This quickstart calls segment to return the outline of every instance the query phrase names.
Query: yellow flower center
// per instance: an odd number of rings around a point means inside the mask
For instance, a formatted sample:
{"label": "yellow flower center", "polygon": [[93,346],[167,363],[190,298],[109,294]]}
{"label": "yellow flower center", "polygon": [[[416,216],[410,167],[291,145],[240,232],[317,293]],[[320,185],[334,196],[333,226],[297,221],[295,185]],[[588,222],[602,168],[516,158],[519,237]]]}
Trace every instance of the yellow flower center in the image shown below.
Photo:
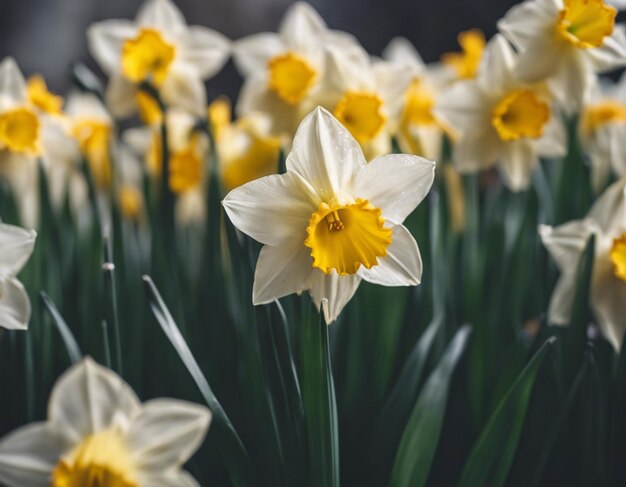
{"label": "yellow flower center", "polygon": [[424,81],[418,78],[412,81],[405,95],[406,100],[404,109],[403,118],[404,123],[411,125],[432,125],[436,124],[436,120],[433,114],[433,110],[435,105],[435,100],[433,92],[429,88]]}
{"label": "yellow flower center", "polygon": [[194,147],[191,146],[183,150],[173,153],[170,159],[170,170],[169,185],[171,190],[176,193],[182,193],[194,188],[201,182],[203,174],[203,162],[202,158],[197,152]]}
{"label": "yellow flower center", "polygon": [[118,204],[122,215],[129,220],[135,220],[139,218],[143,205],[141,193],[136,187],[127,184],[120,187],[118,195]]}
{"label": "yellow flower center", "polygon": [[334,270],[341,275],[355,274],[362,264],[367,270],[378,264],[378,258],[385,256],[392,239],[392,233],[391,229],[384,227],[385,220],[381,215],[381,210],[372,206],[367,200],[357,199],[354,204],[344,205],[321,203],[317,211],[312,214],[306,229],[307,236],[304,244],[310,248],[313,259],[312,266],[320,269],[327,274]]}
{"label": "yellow flower center", "polygon": [[291,52],[289,52],[272,58],[268,61],[269,77],[269,89],[275,92],[281,99],[290,104],[294,105],[303,100],[310,90],[314,83],[316,78],[316,70],[303,57]]}
{"label": "yellow flower center", "polygon": [[29,78],[27,85],[27,93],[29,102],[41,110],[51,114],[59,114],[61,111],[63,103],[63,98],[59,96],[55,95],[48,91],[46,83],[43,77],[36,75]]}
{"label": "yellow flower center", "polygon": [[40,153],[40,143],[39,139],[40,131],[40,123],[38,117],[32,110],[23,107],[6,111],[0,114],[0,149],[7,149],[12,152],[34,154]]}
{"label": "yellow flower center", "polygon": [[581,128],[584,134],[589,135],[598,129],[606,125],[613,123],[626,123],[626,106],[614,101],[605,101],[601,103],[587,107],[581,115]]}
{"label": "yellow flower center", "polygon": [[547,103],[540,100],[535,93],[527,89],[520,89],[512,92],[502,99],[493,109],[491,121],[501,140],[506,141],[517,140],[524,137],[533,138],[538,138],[542,135],[544,126],[548,121],[550,117],[550,109]]}
{"label": "yellow flower center", "polygon": [[559,37],[578,48],[586,49],[599,47],[603,45],[605,37],[609,36],[613,33],[617,9],[605,4],[604,0],[564,0],[564,9],[560,11],[556,29]]}
{"label": "yellow flower center", "polygon": [[105,188],[110,185],[112,177],[110,152],[111,126],[107,123],[102,121],[91,119],[83,119],[75,123],[72,130],[72,135],[78,140],[82,154],[87,162],[95,183],[101,188]]}
{"label": "yellow flower center", "polygon": [[383,102],[377,94],[370,92],[352,91],[348,91],[339,102],[334,111],[335,116],[351,133],[359,143],[365,143],[377,136],[384,126],[386,122],[386,117],[383,112]]}
{"label": "yellow flower center", "polygon": [[618,239],[614,239],[612,247],[610,253],[610,258],[612,262],[615,276],[622,280],[622,281],[626,282],[626,233],[623,233]]}
{"label": "yellow flower center", "polygon": [[470,79],[475,77],[478,70],[486,43],[483,33],[477,29],[461,32],[458,37],[458,42],[462,49],[462,53],[448,53],[443,55],[441,59],[443,63],[450,66],[456,70],[458,78],[465,79]]}
{"label": "yellow flower center", "polygon": [[139,83],[148,80],[152,81],[154,84],[159,85],[165,81],[170,67],[175,55],[175,47],[164,40],[159,31],[149,28],[142,28],[134,39],[130,39],[125,42],[122,49],[121,63],[124,76],[135,83]]}
{"label": "yellow flower center", "polygon": [[[225,136],[218,140],[218,146],[220,150],[220,157],[222,181],[224,188],[229,191],[246,183],[267,175],[276,174],[278,167],[278,162],[280,151],[280,139],[273,137],[264,137],[249,133],[237,133],[239,128],[234,128],[233,133]],[[242,144],[235,139],[242,137],[247,140]]]}
{"label": "yellow flower center", "polygon": [[106,430],[87,437],[68,455],[59,461],[52,473],[51,487],[139,487],[134,474],[134,468],[131,462],[129,453],[120,434],[112,430]]}
{"label": "yellow flower center", "polygon": [[140,90],[135,95],[140,119],[144,124],[153,125],[162,123],[163,115],[161,110],[158,104],[152,96]]}
{"label": "yellow flower center", "polygon": [[231,124],[232,118],[232,109],[230,101],[226,96],[220,96],[209,105],[207,112],[207,116],[209,121],[215,138],[219,139],[223,133],[227,131]]}

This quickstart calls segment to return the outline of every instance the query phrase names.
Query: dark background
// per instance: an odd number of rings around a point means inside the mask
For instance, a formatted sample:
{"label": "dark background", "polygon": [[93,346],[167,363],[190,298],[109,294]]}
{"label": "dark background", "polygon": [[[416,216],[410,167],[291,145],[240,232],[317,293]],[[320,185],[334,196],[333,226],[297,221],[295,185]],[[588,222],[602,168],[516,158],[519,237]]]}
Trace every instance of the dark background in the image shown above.
{"label": "dark background", "polygon": [[[476,27],[482,29],[489,38],[496,30],[495,24],[516,0],[312,0],[311,3],[331,28],[343,30],[353,33],[370,53],[379,55],[391,38],[397,35],[405,36],[415,44],[426,61],[436,61],[443,52],[458,50],[456,39],[458,32]],[[52,90],[63,93],[69,88],[68,66],[74,61],[85,62],[99,73],[87,51],[85,32],[88,25],[96,21],[112,18],[134,18],[142,0],[0,0],[0,58],[10,55],[16,58],[25,75],[40,73],[45,76]],[[175,0],[189,23],[208,26],[221,32],[232,39],[263,31],[275,31],[284,12],[293,0]],[[240,79],[230,62],[223,72],[208,83],[209,100],[222,93],[235,97],[240,85]]]}

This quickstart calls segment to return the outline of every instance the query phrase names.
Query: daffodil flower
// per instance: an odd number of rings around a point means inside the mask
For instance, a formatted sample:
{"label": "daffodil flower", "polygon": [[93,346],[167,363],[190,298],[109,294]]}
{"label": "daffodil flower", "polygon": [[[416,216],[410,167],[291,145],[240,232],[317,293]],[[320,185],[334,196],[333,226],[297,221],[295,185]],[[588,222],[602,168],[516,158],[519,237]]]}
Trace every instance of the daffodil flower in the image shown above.
{"label": "daffodil flower", "polygon": [[561,271],[561,276],[554,290],[549,307],[549,319],[552,324],[564,326],[570,322],[576,287],[577,266],[587,241],[591,235],[596,235],[595,254],[591,284],[590,303],[600,329],[603,334],[616,350],[620,351],[626,324],[626,179],[622,178],[609,187],[605,193],[599,198],[584,219],[568,222],[557,227],[541,226],[539,232],[543,243]]}
{"label": "daffodil flower", "polygon": [[0,440],[0,481],[10,487],[87,487],[112,486],[127,487],[154,486],[173,487],[198,486],[197,482],[186,472],[180,468],[202,443],[210,422],[211,412],[203,406],[171,399],[155,399],[141,404],[129,385],[113,372],[86,358],[67,371],[57,382],[50,396],[47,421],[30,424],[16,430]]}
{"label": "daffodil flower", "polygon": [[626,65],[626,36],[622,27],[615,25],[617,9],[601,0],[529,0],[513,7],[498,24],[500,31],[512,42],[519,53],[516,74],[521,80],[532,83],[549,79],[549,85],[560,104],[568,112],[578,111],[593,81],[593,74],[609,71]]}
{"label": "daffodil flower", "polygon": [[147,82],[155,86],[168,105],[181,107],[200,116],[207,102],[203,81],[215,75],[227,60],[230,48],[229,43],[225,37],[213,30],[199,26],[187,26],[182,14],[170,0],[148,0],[140,10],[135,21],[121,20],[108,20],[94,24],[88,30],[87,35],[90,52],[110,78],[107,93],[107,103],[115,116],[124,117],[132,115],[142,101],[138,96],[137,85]]}
{"label": "daffodil flower", "polygon": [[462,49],[462,53],[447,53],[442,56],[441,60],[443,64],[451,69],[456,79],[471,79],[475,78],[482,60],[483,53],[486,45],[486,41],[483,32],[477,29],[474,29],[462,32],[458,35],[458,42]]}
{"label": "daffodil flower", "polygon": [[66,163],[72,159],[75,148],[59,117],[51,117],[31,100],[26,82],[13,58],[5,58],[0,65],[0,177],[8,180],[19,209],[22,224],[32,228],[37,226],[39,205],[38,176],[38,163],[40,159],[46,171],[53,172],[57,169],[63,170]]}
{"label": "daffodil flower", "polygon": [[331,46],[349,50],[356,41],[347,34],[329,30],[316,11],[308,3],[298,2],[288,9],[281,23],[277,33],[259,33],[244,38],[236,42],[234,49],[234,62],[245,79],[237,106],[237,113],[241,118],[254,112],[261,112],[270,118],[270,135],[292,137],[301,120],[314,106],[311,100],[312,95],[320,89],[321,83],[326,75],[326,63],[325,48]]}
{"label": "daffodil flower", "polygon": [[484,61],[475,80],[459,82],[441,95],[435,114],[457,134],[454,150],[454,161],[461,172],[476,172],[497,165],[505,184],[514,191],[526,189],[529,185],[532,172],[538,163],[540,157],[562,157],[566,153],[565,132],[559,115],[552,106],[551,98],[541,85],[528,85],[517,80],[514,74],[515,58],[512,49],[503,37],[498,35],[489,43]]}
{"label": "daffodil flower", "polygon": [[328,48],[327,53],[328,60],[327,73],[323,87],[315,97],[316,104],[328,109],[346,127],[361,146],[367,160],[391,152],[391,136],[401,117],[404,104],[405,94],[413,78],[413,70],[407,69],[405,65],[381,60],[372,61],[366,51],[360,47],[353,46],[352,50]]}
{"label": "daffodil flower", "polygon": [[21,283],[15,277],[20,271],[29,259],[34,247],[36,237],[36,233],[14,226],[0,223],[0,326],[9,329],[26,329],[31,315],[31,307],[29,298]]}
{"label": "daffodil flower", "polygon": [[399,65],[412,72],[412,80],[404,95],[402,113],[394,131],[400,147],[403,152],[420,155],[433,160],[440,160],[442,155],[443,140],[445,131],[443,125],[437,118],[434,113],[437,97],[448,80],[448,76],[441,65],[427,66],[411,43],[407,39],[398,37],[392,40],[383,52],[383,58],[391,62]]}
{"label": "daffodil flower", "polygon": [[234,226],[244,233],[264,244],[257,263],[253,289],[253,304],[264,304],[289,294],[309,291],[318,309],[324,299],[329,301],[324,310],[327,323],[334,321],[354,294],[361,280],[388,286],[419,285],[422,271],[421,257],[416,242],[402,223],[427,194],[434,179],[434,163],[416,156],[399,154],[379,157],[368,164],[357,142],[343,126],[325,109],[318,108],[303,120],[295,136],[291,153],[287,157],[285,174],[268,176],[246,184],[230,192],[222,202]]}
{"label": "daffodil flower", "polygon": [[215,137],[219,159],[221,181],[225,190],[229,191],[251,181],[277,172],[281,146],[281,138],[270,136],[269,121],[267,117],[259,113],[255,113],[240,118],[236,121],[232,122],[230,104],[226,99],[218,98],[209,107],[208,114]]}
{"label": "daffodil flower", "polygon": [[595,189],[599,190],[607,181],[611,172],[620,177],[626,175],[626,76],[622,76],[621,81],[617,84],[604,80],[597,82],[591,91],[590,97],[584,105],[579,118],[579,137],[584,150],[588,154],[591,164],[592,183]]}

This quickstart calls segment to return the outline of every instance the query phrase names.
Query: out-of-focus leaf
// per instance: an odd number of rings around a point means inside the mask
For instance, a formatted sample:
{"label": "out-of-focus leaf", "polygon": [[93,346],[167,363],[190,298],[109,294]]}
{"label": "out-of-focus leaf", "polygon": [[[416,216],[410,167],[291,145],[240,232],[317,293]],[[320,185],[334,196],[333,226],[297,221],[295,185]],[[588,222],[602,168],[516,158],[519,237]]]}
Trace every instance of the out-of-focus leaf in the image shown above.
{"label": "out-of-focus leaf", "polygon": [[425,485],[439,440],[448,395],[449,385],[456,365],[464,350],[471,331],[470,326],[464,326],[457,333],[447,348],[441,360],[426,382],[417,400],[403,434],[396,456],[391,475],[390,485],[394,487],[411,487]]}
{"label": "out-of-focus leaf", "polygon": [[528,404],[533,388],[535,377],[556,339],[550,337],[536,353],[521,373],[487,423],[471,452],[461,475],[459,486],[468,487],[487,485],[494,487],[503,486],[518,444]]}
{"label": "out-of-focus leaf", "polygon": [[43,304],[56,326],[63,340],[69,357],[72,363],[76,363],[81,360],[82,356],[79,346],[74,337],[70,329],[54,304],[44,291],[40,291],[40,297]]}

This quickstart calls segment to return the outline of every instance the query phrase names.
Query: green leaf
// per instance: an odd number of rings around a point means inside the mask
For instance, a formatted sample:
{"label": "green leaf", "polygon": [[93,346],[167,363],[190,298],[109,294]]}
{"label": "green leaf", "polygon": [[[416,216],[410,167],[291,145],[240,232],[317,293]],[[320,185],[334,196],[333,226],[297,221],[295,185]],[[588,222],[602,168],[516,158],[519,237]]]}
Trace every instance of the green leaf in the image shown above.
{"label": "green leaf", "polygon": [[46,310],[49,314],[56,326],[63,340],[69,357],[72,363],[76,363],[80,361],[82,357],[82,354],[78,344],[75,339],[69,327],[52,301],[43,290],[40,293],[40,298]]}
{"label": "green leaf", "polygon": [[535,378],[540,367],[547,356],[556,339],[552,337],[547,340],[535,354],[509,390],[487,423],[472,450],[461,475],[459,487],[473,487],[483,485],[494,487],[503,486],[505,481],[516,450],[522,429],[527,408],[533,388]]}
{"label": "green leaf", "polygon": [[238,486],[255,485],[253,472],[254,470],[244,446],[229,418],[214,394],[185,340],[181,334],[169,311],[156,287],[149,276],[144,276],[144,283],[151,310],[195,382],[207,404],[213,413],[214,423],[213,429],[219,428],[219,433],[222,437],[224,459],[233,483]]}
{"label": "green leaf", "polygon": [[305,414],[309,456],[309,464],[310,485],[322,487],[339,487],[339,448],[337,410],[328,339],[328,328],[322,316],[318,318],[311,305],[304,305],[303,321],[301,325],[301,383]]}
{"label": "green leaf", "polygon": [[464,326],[458,331],[446,350],[438,365],[430,375],[414,407],[404,432],[395,460],[391,476],[390,485],[394,487],[417,486],[425,485],[439,440],[447,401],[449,386],[455,367],[464,350],[471,332],[470,326]]}

